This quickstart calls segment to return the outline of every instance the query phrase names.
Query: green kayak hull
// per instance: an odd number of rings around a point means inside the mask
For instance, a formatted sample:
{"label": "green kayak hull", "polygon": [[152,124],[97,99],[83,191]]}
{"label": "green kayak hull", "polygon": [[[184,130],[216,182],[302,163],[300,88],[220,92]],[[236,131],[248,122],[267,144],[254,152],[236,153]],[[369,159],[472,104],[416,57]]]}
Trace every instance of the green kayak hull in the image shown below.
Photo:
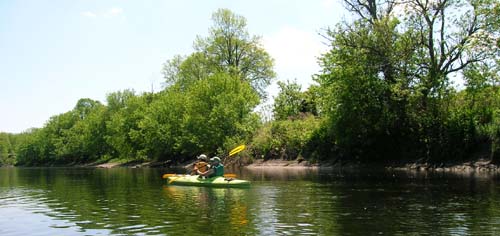
{"label": "green kayak hull", "polygon": [[194,186],[220,187],[227,187],[244,188],[250,186],[250,182],[245,180],[241,180],[232,178],[218,177],[207,178],[205,179],[201,178],[197,175],[178,175],[172,176],[167,178],[167,183],[171,185]]}

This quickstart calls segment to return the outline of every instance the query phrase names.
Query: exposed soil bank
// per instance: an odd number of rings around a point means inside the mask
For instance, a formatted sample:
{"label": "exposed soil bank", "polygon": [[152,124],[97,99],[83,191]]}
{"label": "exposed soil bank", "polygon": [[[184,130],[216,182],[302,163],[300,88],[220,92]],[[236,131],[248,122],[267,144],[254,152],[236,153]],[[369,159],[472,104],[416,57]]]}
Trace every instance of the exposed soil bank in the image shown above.
{"label": "exposed soil bank", "polygon": [[[304,160],[299,161],[295,160],[281,160],[277,159],[267,160],[257,159],[249,164],[240,163],[227,165],[228,166],[237,168],[242,167],[253,169],[278,169],[276,168],[285,169],[345,169],[359,170],[368,169],[383,169],[403,171],[427,171],[450,172],[462,172],[466,173],[475,172],[500,172],[500,166],[492,163],[487,159],[483,159],[469,160],[464,162],[442,163],[437,164],[425,163],[387,163],[383,164],[379,163],[369,163],[335,162],[312,163],[308,161]],[[177,168],[190,169],[195,160],[190,162],[180,163],[174,163],[170,161],[154,162],[146,162],[136,161],[124,163],[111,162],[95,164],[74,165],[78,167],[103,168],[114,168],[118,167],[133,168]]]}
{"label": "exposed soil bank", "polygon": [[421,163],[417,163],[407,164],[402,166],[398,166],[386,167],[390,169],[401,170],[406,170],[429,171],[434,171],[457,172],[463,172],[486,171],[492,171],[496,172],[500,171],[500,167],[496,164],[492,164],[489,160],[481,159],[477,160],[469,161],[461,163],[442,163],[438,165],[437,164]]}
{"label": "exposed soil bank", "polygon": [[334,163],[311,163],[307,161],[297,162],[298,161],[268,160],[269,161],[258,160],[251,164],[246,166],[246,168],[251,168],[256,169],[260,168],[264,169],[266,168],[301,169],[347,169],[351,170],[382,169],[402,171],[418,171],[445,172],[462,173],[485,172],[500,172],[500,166],[493,164],[488,160],[484,159],[479,159],[477,160],[471,160],[466,162],[442,163],[438,164],[422,163],[392,163],[388,164],[372,163],[373,164],[365,163],[361,164],[353,163],[342,163],[338,162]]}
{"label": "exposed soil bank", "polygon": [[124,167],[133,168],[159,168],[176,167],[174,164],[173,166],[171,161],[155,162],[148,162],[134,161],[132,162],[122,163],[114,162],[110,162],[98,164],[91,164],[85,165],[82,167],[87,167],[106,168]]}
{"label": "exposed soil bank", "polygon": [[257,159],[259,160],[252,161],[254,162],[245,166],[248,168],[259,168],[274,167],[295,168],[309,168],[330,167],[334,167],[331,165],[322,165],[315,163],[311,163],[308,161],[300,161],[276,160],[269,160],[265,161],[261,159]]}

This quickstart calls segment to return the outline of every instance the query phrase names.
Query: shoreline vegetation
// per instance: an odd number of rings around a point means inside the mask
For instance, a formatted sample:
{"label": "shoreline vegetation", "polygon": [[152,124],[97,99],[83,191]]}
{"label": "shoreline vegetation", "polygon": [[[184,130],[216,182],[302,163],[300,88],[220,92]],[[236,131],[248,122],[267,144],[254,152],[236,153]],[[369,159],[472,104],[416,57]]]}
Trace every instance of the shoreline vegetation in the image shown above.
{"label": "shoreline vegetation", "polygon": [[[34,128],[20,134],[0,133],[0,165],[39,166],[73,166],[94,165],[102,167],[125,166],[137,167],[156,166],[173,166],[179,163],[189,163],[202,153],[211,156],[226,157],[228,151],[242,144],[249,147],[230,160],[230,165],[264,168],[275,166],[282,168],[399,168],[413,170],[497,170],[500,163],[500,36],[500,2],[493,0],[468,2],[439,0],[433,1],[411,0],[402,3],[405,16],[396,16],[396,2],[371,0],[366,4],[352,0],[343,0],[353,17],[322,32],[323,39],[328,40],[329,50],[317,58],[321,70],[310,78],[315,82],[305,90],[296,82],[281,78],[277,83],[279,91],[272,105],[265,106],[268,96],[265,89],[277,79],[273,59],[263,46],[261,38],[248,32],[245,18],[226,9],[218,9],[212,16],[213,23],[206,36],[196,36],[192,54],[174,56],[162,65],[165,86],[162,91],[137,94],[129,89],[108,94],[105,103],[87,98],[80,99],[72,110],[52,116],[42,128]],[[455,77],[464,80],[458,85]]]}

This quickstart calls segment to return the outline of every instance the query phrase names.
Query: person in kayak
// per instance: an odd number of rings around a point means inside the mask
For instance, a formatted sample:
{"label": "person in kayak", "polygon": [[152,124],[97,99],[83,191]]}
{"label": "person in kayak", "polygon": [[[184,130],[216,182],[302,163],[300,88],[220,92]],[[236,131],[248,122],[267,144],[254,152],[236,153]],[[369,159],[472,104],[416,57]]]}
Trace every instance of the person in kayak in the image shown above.
{"label": "person in kayak", "polygon": [[193,169],[191,173],[191,175],[194,175],[206,172],[209,168],[208,159],[206,155],[204,154],[202,154],[197,157],[197,159],[198,159],[196,163],[193,164]]}
{"label": "person in kayak", "polygon": [[207,172],[202,172],[201,171],[200,176],[209,177],[223,176],[224,174],[224,167],[221,163],[221,159],[218,157],[214,157],[210,159],[210,163],[211,163],[210,167]]}

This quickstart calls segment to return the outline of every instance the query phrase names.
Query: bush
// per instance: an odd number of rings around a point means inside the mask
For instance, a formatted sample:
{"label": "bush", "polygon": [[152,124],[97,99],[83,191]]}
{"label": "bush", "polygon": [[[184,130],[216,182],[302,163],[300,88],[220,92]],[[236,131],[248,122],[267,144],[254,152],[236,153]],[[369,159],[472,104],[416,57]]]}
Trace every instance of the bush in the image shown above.
{"label": "bush", "polygon": [[297,119],[292,119],[269,122],[261,127],[253,138],[251,144],[251,149],[255,157],[266,159],[277,159],[292,160],[301,157],[307,159],[311,158],[303,151],[310,141],[314,134],[319,129],[321,121],[320,119],[311,115],[304,115]]}

